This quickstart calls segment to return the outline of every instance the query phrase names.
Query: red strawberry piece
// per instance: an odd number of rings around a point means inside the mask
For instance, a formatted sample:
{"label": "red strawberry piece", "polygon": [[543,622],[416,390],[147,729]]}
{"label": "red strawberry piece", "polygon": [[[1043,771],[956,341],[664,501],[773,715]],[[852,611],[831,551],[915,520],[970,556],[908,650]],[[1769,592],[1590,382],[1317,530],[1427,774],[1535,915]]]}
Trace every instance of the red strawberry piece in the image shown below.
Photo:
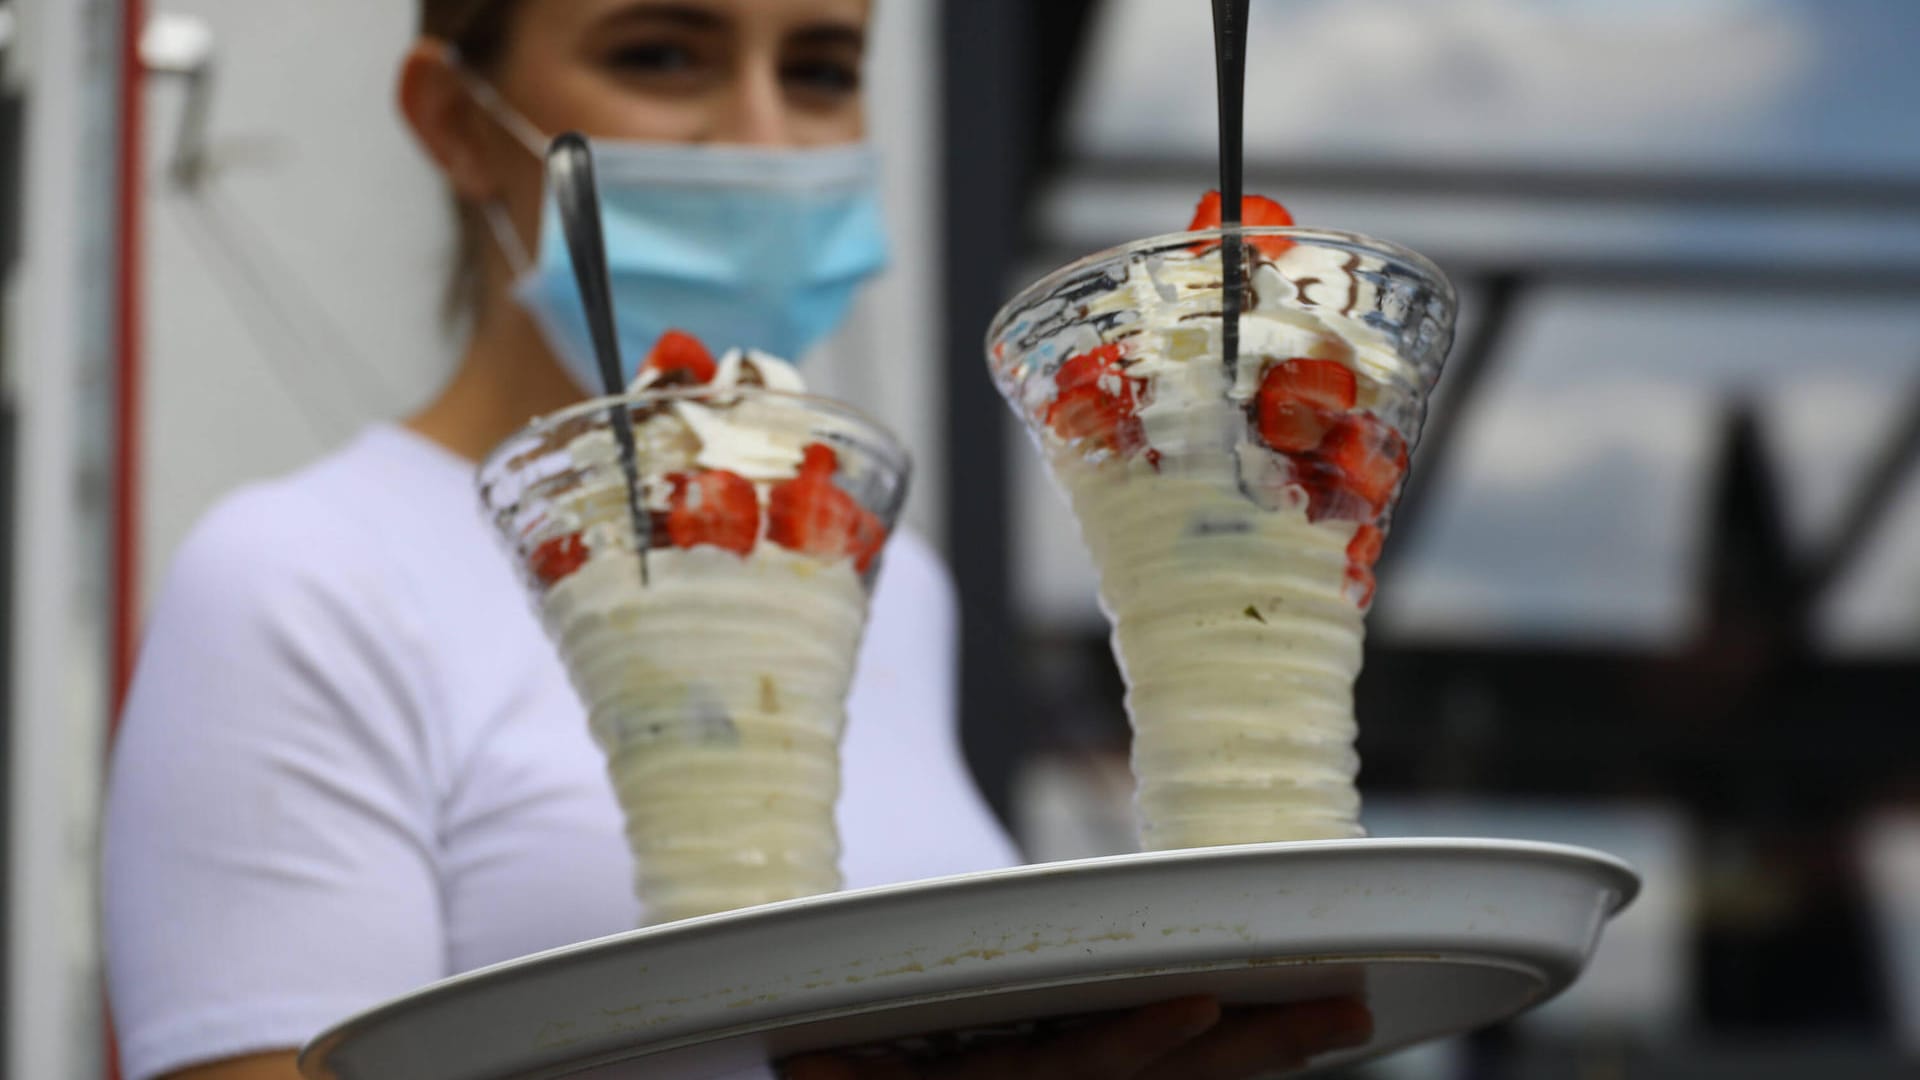
{"label": "red strawberry piece", "polygon": [[529,558],[529,566],[536,578],[546,586],[551,586],[578,571],[587,561],[589,552],[578,532],[548,539],[536,547]]}
{"label": "red strawberry piece", "polygon": [[1353,408],[1357,399],[1357,379],[1352,370],[1336,360],[1305,358],[1294,358],[1272,365],[1263,379],[1262,392],[1341,413]]}
{"label": "red strawberry piece", "polygon": [[1108,344],[1085,353],[1075,355],[1062,364],[1054,377],[1056,387],[1061,390],[1105,386],[1116,393],[1125,392],[1130,398],[1131,392],[1121,366],[1122,352],[1119,344]]}
{"label": "red strawberry piece", "polygon": [[1332,425],[1334,417],[1325,410],[1293,401],[1262,395],[1257,399],[1258,413],[1257,417],[1258,429],[1263,442],[1274,450],[1286,453],[1306,452],[1316,448]]}
{"label": "red strawberry piece", "polygon": [[1347,548],[1347,554],[1350,561],[1356,565],[1369,568],[1376,564],[1382,552],[1384,540],[1384,532],[1374,524],[1362,524],[1357,529]]}
{"label": "red strawberry piece", "polygon": [[[1293,217],[1281,203],[1263,196],[1249,195],[1242,199],[1242,225],[1249,227],[1275,226],[1289,227],[1295,224]],[[1216,189],[1202,196],[1187,231],[1196,231],[1219,228],[1224,224],[1222,196]],[[1293,246],[1293,242],[1283,237],[1259,237],[1252,241],[1252,245],[1270,257],[1277,257]],[[1210,250],[1215,244],[1201,244],[1194,247],[1196,253]]]}
{"label": "red strawberry piece", "polygon": [[1352,585],[1357,593],[1356,600],[1357,606],[1364,610],[1371,605],[1377,590],[1377,577],[1371,569],[1350,566],[1347,575],[1347,582]]}
{"label": "red strawberry piece", "polygon": [[[1294,218],[1283,205],[1272,199],[1257,195],[1245,195],[1242,200],[1242,224],[1249,226],[1272,226],[1285,227],[1294,225]],[[1223,201],[1219,190],[1210,190],[1200,199],[1188,231],[1217,228],[1223,224]]]}
{"label": "red strawberry piece", "polygon": [[1295,357],[1270,367],[1256,396],[1256,423],[1264,443],[1282,453],[1297,453],[1315,449],[1341,413],[1353,407],[1357,396],[1357,383],[1353,372],[1337,361]]}
{"label": "red strawberry piece", "polygon": [[1368,413],[1340,416],[1322,441],[1317,456],[1337,470],[1342,478],[1342,487],[1365,504],[1375,517],[1385,510],[1407,468],[1408,452],[1404,439],[1388,425]]}
{"label": "red strawberry piece", "polygon": [[1144,439],[1137,420],[1132,414],[1130,402],[1106,394],[1094,388],[1080,388],[1061,393],[1048,409],[1047,423],[1066,441],[1084,440],[1093,445],[1119,453],[1129,453],[1138,449]]}
{"label": "red strawberry piece", "polygon": [[707,470],[691,474],[673,474],[667,477],[671,490],[665,518],[667,537],[673,546],[684,549],[704,545],[715,546],[744,556],[751,554],[760,531],[760,508],[758,494],[752,482],[737,474],[723,470]]}
{"label": "red strawberry piece", "polygon": [[670,385],[683,382],[704,385],[711,382],[717,374],[717,363],[704,345],[692,335],[678,330],[668,330],[657,340],[643,367],[661,372],[658,384]]}
{"label": "red strawberry piece", "polygon": [[817,443],[806,446],[799,475],[772,487],[768,510],[768,538],[792,551],[830,558],[851,556],[859,573],[866,573],[888,538],[883,522],[835,484],[832,478],[838,467],[838,457],[830,447]]}
{"label": "red strawberry piece", "polygon": [[1370,505],[1349,489],[1346,475],[1338,466],[1324,459],[1317,452],[1294,456],[1295,481],[1305,489],[1309,497],[1308,512],[1309,520],[1316,523],[1326,521],[1366,521],[1375,515]]}
{"label": "red strawberry piece", "polygon": [[1056,396],[1046,411],[1045,421],[1064,441],[1083,441],[1119,453],[1131,453],[1144,445],[1144,435],[1136,415],[1137,400],[1134,380],[1126,376],[1120,362],[1120,345],[1109,345],[1069,358],[1055,374]]}
{"label": "red strawberry piece", "polygon": [[1382,552],[1384,540],[1384,532],[1373,524],[1361,524],[1347,547],[1347,554],[1351,565],[1357,568],[1370,570],[1377,562]]}
{"label": "red strawberry piece", "polygon": [[1374,524],[1361,524],[1347,547],[1348,565],[1346,580],[1356,590],[1358,605],[1363,609],[1371,605],[1377,587],[1377,580],[1373,569],[1380,557],[1385,534]]}

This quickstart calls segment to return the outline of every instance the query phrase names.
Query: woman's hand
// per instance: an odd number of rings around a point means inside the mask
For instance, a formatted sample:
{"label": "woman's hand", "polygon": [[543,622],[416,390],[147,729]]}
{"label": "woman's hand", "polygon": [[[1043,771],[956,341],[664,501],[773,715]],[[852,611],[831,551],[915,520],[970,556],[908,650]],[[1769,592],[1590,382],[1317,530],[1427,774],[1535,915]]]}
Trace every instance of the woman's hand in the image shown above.
{"label": "woman's hand", "polygon": [[804,1056],[785,1063],[781,1074],[788,1080],[1008,1080],[1063,1078],[1067,1080],[1238,1080],[1301,1068],[1317,1055],[1365,1044],[1372,1032],[1372,1016],[1362,1002],[1346,999],[1223,1011],[1216,1000],[1200,996],[1156,1004],[1043,1039],[990,1046],[932,1062],[913,1062],[897,1056],[873,1058],[831,1053]]}

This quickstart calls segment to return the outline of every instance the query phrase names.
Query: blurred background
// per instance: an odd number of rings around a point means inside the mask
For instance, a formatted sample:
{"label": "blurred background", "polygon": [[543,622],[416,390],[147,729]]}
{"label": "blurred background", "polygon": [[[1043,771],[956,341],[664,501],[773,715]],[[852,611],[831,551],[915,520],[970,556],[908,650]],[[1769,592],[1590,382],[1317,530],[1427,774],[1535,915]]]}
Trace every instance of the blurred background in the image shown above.
{"label": "blurred background", "polygon": [[[1515,1025],[1413,1053],[1364,1073],[1378,1078],[1898,1077],[1920,1062],[1920,130],[1920,4],[1902,0],[1254,0],[1248,111],[1249,188],[1283,199],[1303,223],[1351,229],[1409,245],[1437,261],[1462,291],[1463,323],[1386,557],[1359,695],[1367,821],[1375,835],[1479,835],[1587,843],[1633,860],[1649,883],[1576,991]],[[93,874],[101,757],[144,607],[186,528],[225,490],[311,460],[372,420],[416,407],[450,369],[453,343],[436,316],[452,229],[440,192],[388,104],[413,7],[390,0],[0,0],[0,509],[4,523],[4,989],[0,1042],[7,1077],[103,1076]],[[964,742],[980,784],[1035,860],[1118,852],[1131,845],[1126,716],[1075,526],[985,377],[980,341],[996,307],[1032,277],[1085,253],[1182,226],[1214,174],[1213,73],[1205,0],[882,0],[869,83],[896,241],[896,266],[815,368],[825,388],[873,409],[909,439],[921,462],[911,520],[946,547],[965,599]]]}

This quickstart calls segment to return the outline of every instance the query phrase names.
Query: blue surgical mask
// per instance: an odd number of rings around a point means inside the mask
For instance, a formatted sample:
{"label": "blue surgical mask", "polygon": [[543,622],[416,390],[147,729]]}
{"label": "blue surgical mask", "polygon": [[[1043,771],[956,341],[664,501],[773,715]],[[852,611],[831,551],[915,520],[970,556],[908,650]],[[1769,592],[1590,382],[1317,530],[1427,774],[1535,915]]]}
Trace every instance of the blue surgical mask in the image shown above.
{"label": "blue surgical mask", "polygon": [[[739,346],[759,349],[797,362],[843,323],[858,288],[887,265],[887,243],[879,204],[877,157],[868,145],[803,150],[592,139],[624,376],[630,383],[655,342],[670,328],[692,333],[716,353]],[[514,291],[582,387],[598,393],[602,382],[552,192],[545,200],[537,257],[531,258],[501,206],[487,207],[488,220],[518,276]],[[547,140],[486,84],[474,80],[475,96],[537,155],[544,157]]]}

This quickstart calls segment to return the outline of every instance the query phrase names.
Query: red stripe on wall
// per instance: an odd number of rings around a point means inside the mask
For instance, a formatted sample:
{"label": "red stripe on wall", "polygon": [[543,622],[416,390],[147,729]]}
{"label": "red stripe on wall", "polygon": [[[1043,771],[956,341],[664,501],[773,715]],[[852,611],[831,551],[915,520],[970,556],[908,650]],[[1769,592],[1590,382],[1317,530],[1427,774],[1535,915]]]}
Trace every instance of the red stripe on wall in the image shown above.
{"label": "red stripe on wall", "polygon": [[[139,556],[141,481],[144,228],[144,70],[138,46],[146,21],[146,0],[121,0],[117,202],[116,303],[114,335],[113,457],[109,562],[111,712],[108,721],[109,746],[116,730],[133,671],[139,640]],[[104,1033],[105,1074],[111,1080],[119,1080],[120,1068],[110,1015]]]}
{"label": "red stripe on wall", "polygon": [[145,24],[145,0],[123,0],[119,157],[115,400],[111,553],[111,668],[113,713],[109,731],[117,727],[119,713],[131,676],[138,645],[139,548],[141,495],[142,370],[143,170],[144,77],[139,52],[140,30]]}

